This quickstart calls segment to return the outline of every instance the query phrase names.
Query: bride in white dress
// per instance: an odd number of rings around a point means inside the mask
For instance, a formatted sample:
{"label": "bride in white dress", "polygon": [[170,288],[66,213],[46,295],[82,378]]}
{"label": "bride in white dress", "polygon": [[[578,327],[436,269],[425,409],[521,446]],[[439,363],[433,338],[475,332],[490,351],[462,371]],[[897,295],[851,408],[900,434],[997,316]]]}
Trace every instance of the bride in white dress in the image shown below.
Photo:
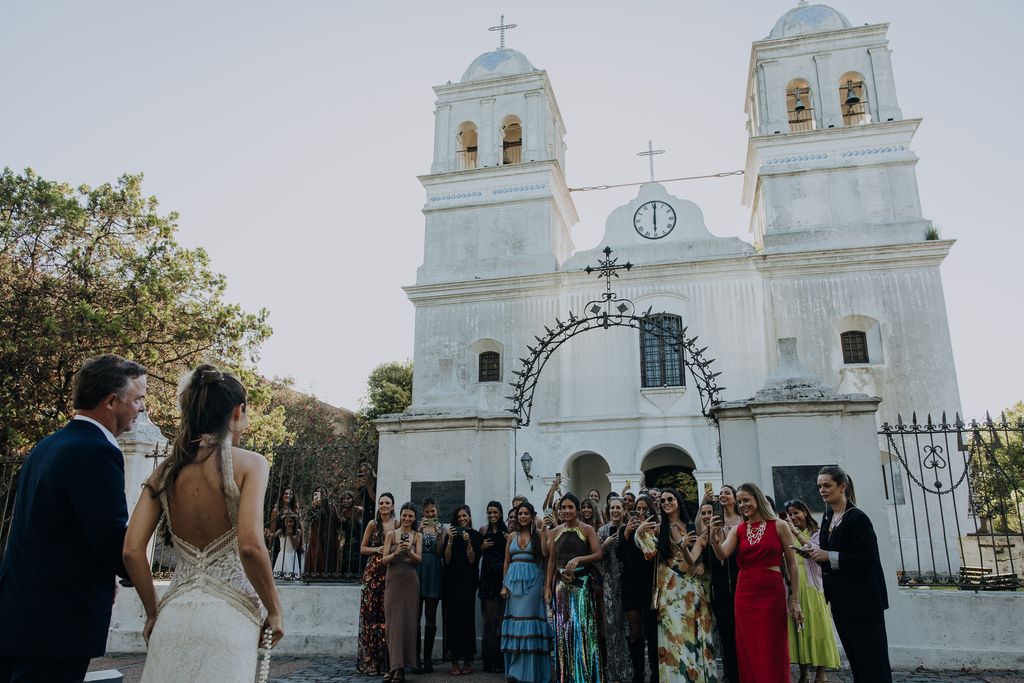
{"label": "bride in white dress", "polygon": [[[236,377],[203,364],[183,379],[178,392],[182,417],[172,451],[143,487],[150,494],[141,496],[130,520],[123,553],[126,567],[148,616],[143,632],[148,651],[142,683],[181,681],[229,683],[253,683],[257,662],[257,649],[263,627],[272,629],[274,645],[283,635],[282,610],[264,540],[263,502],[268,480],[268,466],[264,456],[236,447],[248,423],[245,389]],[[158,604],[147,552],[149,542],[158,527],[174,546],[178,559],[170,586]]]}

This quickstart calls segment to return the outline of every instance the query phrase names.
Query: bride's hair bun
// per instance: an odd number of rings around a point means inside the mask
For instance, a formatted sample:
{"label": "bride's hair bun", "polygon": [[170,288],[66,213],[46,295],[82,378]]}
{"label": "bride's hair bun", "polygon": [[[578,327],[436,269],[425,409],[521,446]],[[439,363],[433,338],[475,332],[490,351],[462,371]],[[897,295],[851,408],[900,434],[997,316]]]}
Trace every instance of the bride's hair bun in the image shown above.
{"label": "bride's hair bun", "polygon": [[197,369],[196,374],[198,381],[201,386],[223,381],[224,377],[223,373],[211,366]]}

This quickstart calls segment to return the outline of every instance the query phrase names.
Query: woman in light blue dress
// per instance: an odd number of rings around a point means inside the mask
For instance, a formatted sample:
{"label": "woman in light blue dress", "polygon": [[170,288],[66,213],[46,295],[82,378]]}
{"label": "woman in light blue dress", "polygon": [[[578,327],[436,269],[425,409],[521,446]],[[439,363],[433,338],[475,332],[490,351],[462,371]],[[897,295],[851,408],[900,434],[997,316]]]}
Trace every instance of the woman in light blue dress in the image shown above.
{"label": "woman in light blue dress", "polygon": [[551,679],[551,652],[553,640],[544,602],[544,548],[541,536],[536,527],[536,515],[532,504],[523,502],[515,510],[515,531],[509,535],[506,546],[503,587],[500,594],[506,598],[506,611],[501,627],[501,647],[504,654],[506,678],[519,683],[548,683]]}

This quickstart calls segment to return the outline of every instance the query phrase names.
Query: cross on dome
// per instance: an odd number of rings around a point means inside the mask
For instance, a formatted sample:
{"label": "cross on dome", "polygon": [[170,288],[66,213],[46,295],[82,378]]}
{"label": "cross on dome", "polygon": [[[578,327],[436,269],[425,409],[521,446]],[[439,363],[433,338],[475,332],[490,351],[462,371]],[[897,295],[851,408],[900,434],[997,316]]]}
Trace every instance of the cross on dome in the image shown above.
{"label": "cross on dome", "polygon": [[651,182],[655,182],[654,165],[654,161],[653,159],[654,155],[664,154],[666,150],[654,150],[652,141],[649,139],[647,151],[638,152],[636,156],[645,156],[649,157],[650,173],[650,178]]}
{"label": "cross on dome", "polygon": [[504,16],[502,13],[498,26],[493,26],[488,28],[488,31],[499,31],[500,40],[499,45],[499,49],[505,49],[505,31],[517,28],[517,24],[504,24]]}

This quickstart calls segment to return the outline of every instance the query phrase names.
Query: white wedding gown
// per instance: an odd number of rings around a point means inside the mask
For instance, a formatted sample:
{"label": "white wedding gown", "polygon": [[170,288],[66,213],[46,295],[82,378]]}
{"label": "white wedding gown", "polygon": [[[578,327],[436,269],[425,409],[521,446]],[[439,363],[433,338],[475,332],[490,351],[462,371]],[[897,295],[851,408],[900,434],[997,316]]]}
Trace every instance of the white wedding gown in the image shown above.
{"label": "white wedding gown", "polygon": [[232,528],[201,550],[174,535],[165,493],[160,498],[166,524],[179,558],[169,588],[160,602],[157,619],[149,643],[142,683],[165,683],[185,681],[189,683],[253,683],[257,665],[257,647],[262,620],[258,596],[245,574],[239,557],[237,529],[240,492],[234,480],[230,439],[225,439],[220,448],[224,489]]}

